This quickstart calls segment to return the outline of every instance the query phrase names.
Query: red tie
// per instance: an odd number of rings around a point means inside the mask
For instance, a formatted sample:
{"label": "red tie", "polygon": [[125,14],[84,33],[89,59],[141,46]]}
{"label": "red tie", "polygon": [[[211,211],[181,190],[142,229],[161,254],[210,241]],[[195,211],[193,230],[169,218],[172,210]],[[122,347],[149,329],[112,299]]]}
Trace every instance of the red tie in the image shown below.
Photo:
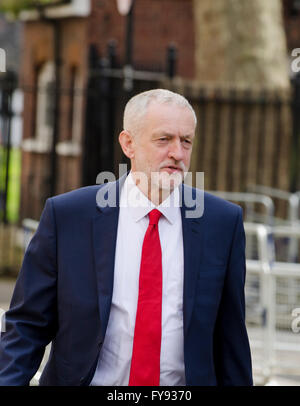
{"label": "red tie", "polygon": [[161,248],[158,229],[158,223],[161,213],[155,209],[149,213],[149,225],[145,234],[142,251],[139,281],[139,292],[134,337],[131,365],[129,383],[130,386],[158,386],[160,377],[161,326],[162,292],[162,259]]}

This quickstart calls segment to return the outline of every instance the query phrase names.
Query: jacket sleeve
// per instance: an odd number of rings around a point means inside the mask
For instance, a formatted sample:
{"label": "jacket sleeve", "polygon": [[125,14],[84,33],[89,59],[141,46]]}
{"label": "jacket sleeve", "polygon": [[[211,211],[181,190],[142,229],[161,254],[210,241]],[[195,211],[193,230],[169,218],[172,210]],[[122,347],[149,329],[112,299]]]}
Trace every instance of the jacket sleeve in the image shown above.
{"label": "jacket sleeve", "polygon": [[26,251],[23,262],[16,284],[9,309],[5,315],[5,331],[1,334],[0,343],[0,386],[18,386],[29,385],[30,381],[38,369],[42,359],[46,346],[54,337],[57,323],[56,298],[56,230],[52,200],[48,198],[40,220],[39,226]]}
{"label": "jacket sleeve", "polygon": [[242,210],[239,207],[229,257],[224,284],[214,336],[214,352],[215,366],[218,383],[221,386],[253,386],[251,356],[249,342],[245,322],[245,297],[244,290],[246,270],[245,257],[245,234],[243,225]]}

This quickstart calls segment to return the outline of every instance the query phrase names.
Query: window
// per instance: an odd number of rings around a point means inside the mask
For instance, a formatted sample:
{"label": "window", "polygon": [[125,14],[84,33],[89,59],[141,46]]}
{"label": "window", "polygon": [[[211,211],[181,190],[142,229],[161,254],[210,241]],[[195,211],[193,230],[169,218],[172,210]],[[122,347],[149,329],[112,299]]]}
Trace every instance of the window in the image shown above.
{"label": "window", "polygon": [[80,148],[81,137],[82,121],[83,117],[82,113],[83,103],[83,88],[81,75],[79,70],[77,66],[71,66],[69,72],[69,84],[67,93],[69,98],[68,102],[67,129],[67,135],[66,140],[57,144],[56,150],[59,155],[72,156],[78,156],[81,152],[81,146]]}
{"label": "window", "polygon": [[54,112],[55,94],[54,90],[55,82],[55,70],[53,61],[48,61],[36,69],[34,104],[34,115],[33,138],[25,139],[22,144],[24,150],[39,152],[49,152],[51,149],[53,133],[53,124]]}

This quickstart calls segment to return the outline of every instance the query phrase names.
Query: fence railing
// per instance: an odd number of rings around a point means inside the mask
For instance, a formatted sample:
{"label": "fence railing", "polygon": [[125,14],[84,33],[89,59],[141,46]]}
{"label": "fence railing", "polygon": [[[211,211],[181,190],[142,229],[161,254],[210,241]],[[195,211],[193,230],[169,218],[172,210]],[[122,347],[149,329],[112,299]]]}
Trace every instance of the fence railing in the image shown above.
{"label": "fence railing", "polygon": [[[258,277],[258,282],[256,285],[256,301],[249,304],[247,309],[247,313],[253,310],[251,305],[255,304],[255,313],[258,308],[258,326],[262,328],[262,338],[263,344],[262,349],[263,355],[260,363],[261,373],[265,380],[270,379],[272,372],[272,368],[274,364],[274,335],[276,327],[275,302],[274,304],[275,290],[274,281],[271,277],[272,265],[274,261],[273,254],[272,233],[270,227],[260,224],[248,223],[244,223],[246,237],[253,236],[257,236],[258,246],[258,251],[259,255],[257,260],[249,259],[246,260],[247,279],[246,282],[246,293],[249,286],[255,282],[248,277],[254,275]],[[246,294],[246,303],[249,303],[249,298]],[[250,318],[251,321],[251,313]]]}
{"label": "fence railing", "polygon": [[293,128],[292,91],[271,91],[267,89],[217,88],[178,80],[166,85],[171,89],[185,95],[191,103],[197,114],[198,122],[191,163],[191,170],[205,172],[205,181],[207,189],[213,190],[236,191],[245,191],[247,184],[264,184],[281,189],[288,189],[290,185],[292,137]]}
{"label": "fence railing", "polygon": [[[274,374],[282,373],[300,376],[300,348],[296,332],[300,331],[300,325],[294,330],[292,326],[300,312],[300,269],[299,248],[300,230],[299,191],[293,194],[273,188],[259,187],[249,188],[247,193],[224,192],[211,191],[215,195],[242,205],[244,209],[244,222],[246,237],[246,258],[247,275],[245,289],[247,322],[252,352],[254,359],[254,367],[255,375],[260,375],[260,382],[266,383],[271,380]],[[275,211],[276,199],[282,199],[288,206],[285,218],[275,218]],[[286,248],[282,256],[282,248]]]}
{"label": "fence railing", "polygon": [[[266,381],[271,379],[274,373],[287,373],[300,375],[299,361],[300,357],[300,350],[295,332],[292,328],[292,317],[298,307],[300,291],[300,264],[274,261],[274,237],[277,231],[283,236],[290,237],[290,228],[280,228],[279,231],[266,225],[245,223],[246,236],[256,235],[258,241],[259,251],[258,259],[247,259],[246,264],[247,269],[246,296],[249,332],[253,326],[261,329],[261,334],[250,342],[254,353],[258,348],[263,353],[259,363],[260,373]],[[251,301],[252,289],[255,282],[257,302]],[[300,228],[293,230],[293,237],[300,238]],[[260,310],[252,317],[251,313],[254,309],[254,303]],[[283,361],[277,357],[279,351],[284,353]],[[256,282],[253,276],[257,277]],[[248,296],[249,289],[251,293]]]}
{"label": "fence railing", "polygon": [[231,192],[223,191],[207,191],[217,196],[224,198],[224,199],[239,202],[243,202],[246,204],[246,208],[248,209],[246,213],[248,221],[254,221],[258,214],[254,212],[253,208],[253,204],[256,203],[262,205],[265,211],[263,215],[259,215],[261,223],[267,224],[271,226],[273,225],[274,217],[274,202],[269,196],[252,193]]}
{"label": "fence railing", "polygon": [[[273,188],[267,186],[259,185],[248,185],[247,190],[253,193],[260,194],[268,195],[270,198],[284,201],[287,205],[287,215],[285,220],[281,219],[280,218],[279,223],[286,225],[284,226],[290,228],[290,232],[288,242],[288,249],[287,260],[290,262],[294,262],[298,259],[299,255],[299,241],[293,237],[293,229],[300,227],[300,191],[293,193],[286,191]],[[279,238],[280,234],[279,231],[280,227],[277,230],[276,234]],[[281,235],[282,237],[287,235]],[[286,233],[286,228],[284,232]]]}

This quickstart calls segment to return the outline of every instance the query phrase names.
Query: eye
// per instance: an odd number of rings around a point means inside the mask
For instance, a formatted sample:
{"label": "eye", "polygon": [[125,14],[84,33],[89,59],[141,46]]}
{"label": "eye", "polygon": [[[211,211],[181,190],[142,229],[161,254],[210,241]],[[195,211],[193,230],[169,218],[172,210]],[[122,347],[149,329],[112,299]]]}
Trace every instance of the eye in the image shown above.
{"label": "eye", "polygon": [[183,140],[183,142],[186,147],[190,147],[192,145],[192,141],[188,139],[184,139],[186,140]]}

